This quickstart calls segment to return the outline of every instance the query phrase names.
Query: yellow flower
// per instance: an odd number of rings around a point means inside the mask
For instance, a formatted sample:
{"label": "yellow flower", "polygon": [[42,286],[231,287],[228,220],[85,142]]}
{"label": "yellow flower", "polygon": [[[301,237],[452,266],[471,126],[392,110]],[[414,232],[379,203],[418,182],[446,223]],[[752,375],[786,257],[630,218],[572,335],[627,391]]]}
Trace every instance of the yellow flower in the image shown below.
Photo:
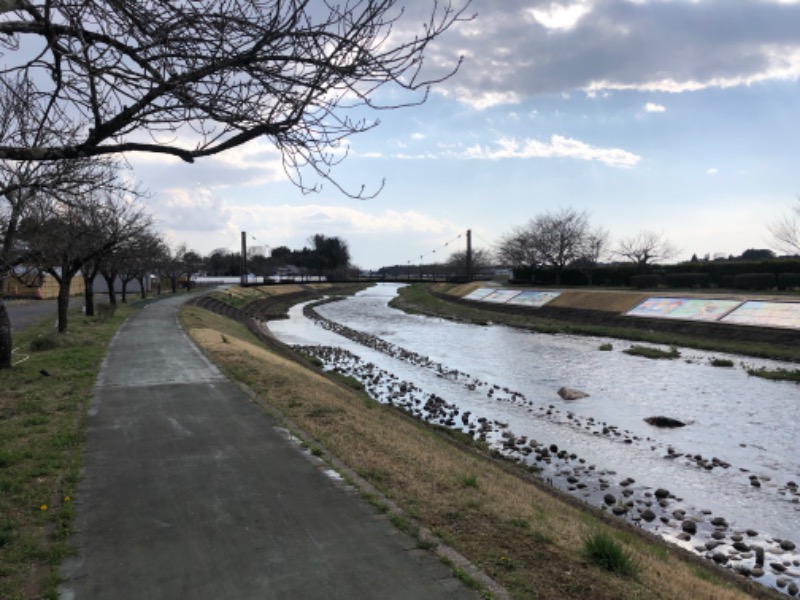
{"label": "yellow flower", "polygon": [[71,501],[71,497],[69,496],[65,496],[64,499],[65,504],[66,502],[70,502]]}
{"label": "yellow flower", "polygon": [[39,506],[41,511],[46,511],[48,508],[47,504],[43,504]]}

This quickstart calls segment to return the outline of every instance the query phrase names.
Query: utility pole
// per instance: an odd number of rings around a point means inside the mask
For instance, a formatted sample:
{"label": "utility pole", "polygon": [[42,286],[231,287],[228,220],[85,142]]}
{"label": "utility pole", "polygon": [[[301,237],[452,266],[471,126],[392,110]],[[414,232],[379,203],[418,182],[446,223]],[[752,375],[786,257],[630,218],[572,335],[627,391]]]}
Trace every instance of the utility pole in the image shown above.
{"label": "utility pole", "polygon": [[466,235],[467,242],[466,257],[466,278],[467,282],[472,281],[472,253],[471,234],[471,230],[467,230]]}
{"label": "utility pole", "polygon": [[242,231],[241,234],[241,244],[240,273],[240,285],[244,288],[247,284],[247,254],[246,232]]}

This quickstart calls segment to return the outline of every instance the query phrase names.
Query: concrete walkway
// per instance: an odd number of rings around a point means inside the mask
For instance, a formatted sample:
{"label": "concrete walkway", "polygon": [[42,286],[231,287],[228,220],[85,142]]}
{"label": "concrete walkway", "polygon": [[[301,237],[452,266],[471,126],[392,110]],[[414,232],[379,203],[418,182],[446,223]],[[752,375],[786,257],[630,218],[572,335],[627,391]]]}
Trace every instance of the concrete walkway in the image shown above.
{"label": "concrete walkway", "polygon": [[62,565],[61,598],[96,599],[354,599],[367,598],[400,599],[477,598],[476,594],[458,581],[434,556],[417,549],[414,540],[400,532],[348,487],[325,475],[276,425],[206,359],[180,329],[175,314],[185,296],[152,303],[128,321],[112,342],[95,390],[89,416],[84,471],[74,501],[77,515],[73,540],[80,554]]}

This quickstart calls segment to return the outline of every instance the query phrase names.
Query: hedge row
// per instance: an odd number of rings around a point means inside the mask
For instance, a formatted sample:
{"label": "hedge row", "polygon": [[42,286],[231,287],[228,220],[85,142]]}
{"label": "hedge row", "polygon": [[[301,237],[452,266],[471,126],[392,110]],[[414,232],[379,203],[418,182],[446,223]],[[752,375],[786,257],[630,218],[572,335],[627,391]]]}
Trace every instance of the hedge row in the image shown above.
{"label": "hedge row", "polygon": [[[672,288],[733,288],[755,290],[778,289],[783,290],[800,289],[800,259],[779,259],[767,261],[719,261],[656,266],[646,274],[640,274],[634,264],[604,265],[588,268],[565,269],[561,274],[560,284],[568,286],[591,285],[613,287],[635,287],[641,289],[664,286]],[[515,269],[514,280],[523,283],[542,285],[554,285],[557,281],[556,271],[550,269]]]}

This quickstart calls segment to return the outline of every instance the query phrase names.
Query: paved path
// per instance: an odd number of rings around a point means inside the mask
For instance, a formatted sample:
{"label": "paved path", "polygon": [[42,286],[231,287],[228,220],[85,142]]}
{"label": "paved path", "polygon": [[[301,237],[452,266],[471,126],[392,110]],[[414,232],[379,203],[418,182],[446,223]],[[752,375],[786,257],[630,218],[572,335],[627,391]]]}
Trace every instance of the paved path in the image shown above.
{"label": "paved path", "polygon": [[66,581],[60,588],[61,598],[96,599],[352,599],[369,598],[404,599],[477,598],[433,556],[416,548],[414,540],[398,531],[352,490],[323,473],[243,393],[206,360],[179,328],[174,314],[185,296],[152,303],[127,322],[113,341],[97,383],[89,415],[84,473],[74,500],[77,514],[73,541],[80,553],[61,567]]}

